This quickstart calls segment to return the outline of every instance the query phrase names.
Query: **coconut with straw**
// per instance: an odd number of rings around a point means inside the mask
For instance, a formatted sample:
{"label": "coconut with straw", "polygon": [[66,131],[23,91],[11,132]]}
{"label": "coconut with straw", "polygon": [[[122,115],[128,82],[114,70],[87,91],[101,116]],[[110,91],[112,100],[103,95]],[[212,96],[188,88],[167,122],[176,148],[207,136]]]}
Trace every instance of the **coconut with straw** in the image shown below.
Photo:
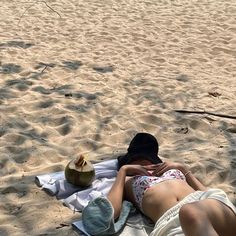
{"label": "coconut with straw", "polygon": [[84,155],[80,155],[79,157],[72,160],[68,163],[65,169],[65,177],[68,182],[74,185],[81,187],[86,187],[92,184],[93,181],[95,177],[95,171],[92,163],[86,159]]}

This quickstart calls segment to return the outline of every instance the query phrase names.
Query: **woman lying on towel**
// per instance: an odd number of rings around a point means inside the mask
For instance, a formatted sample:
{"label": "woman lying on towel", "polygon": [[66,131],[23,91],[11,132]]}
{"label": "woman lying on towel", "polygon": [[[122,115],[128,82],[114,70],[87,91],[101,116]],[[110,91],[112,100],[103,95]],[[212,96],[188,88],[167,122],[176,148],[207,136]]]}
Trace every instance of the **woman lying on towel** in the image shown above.
{"label": "woman lying on towel", "polygon": [[236,208],[229,200],[224,191],[217,189],[207,189],[188,169],[185,165],[179,163],[167,162],[163,162],[158,156],[158,143],[155,137],[147,133],[138,133],[133,139],[130,144],[126,155],[118,157],[119,171],[116,179],[108,195],[108,197],[114,209],[114,217],[118,218],[120,213],[123,199],[131,202],[155,223],[155,227],[150,236],[174,236],[178,235],[197,236],[211,236],[215,235],[230,236],[235,236],[236,228]]}

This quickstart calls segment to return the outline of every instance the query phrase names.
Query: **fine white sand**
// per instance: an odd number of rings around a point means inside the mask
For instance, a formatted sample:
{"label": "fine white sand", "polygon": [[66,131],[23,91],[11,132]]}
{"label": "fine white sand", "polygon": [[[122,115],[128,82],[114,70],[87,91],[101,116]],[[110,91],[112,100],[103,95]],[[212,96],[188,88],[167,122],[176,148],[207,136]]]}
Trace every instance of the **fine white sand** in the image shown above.
{"label": "fine white sand", "polygon": [[136,132],[149,132],[156,136],[160,143],[160,155],[169,160],[185,162],[196,175],[208,186],[221,188],[227,192],[231,200],[235,203],[236,170],[236,120],[207,114],[186,114],[174,112],[178,109],[182,109],[213,112],[227,115],[236,116],[236,68],[235,64],[236,52],[236,0],[230,0],[119,0],[47,0],[43,1],[23,0],[2,0],[0,8],[0,174],[0,236],[33,235],[77,235],[69,224],[79,218],[79,214],[74,214],[59,201],[40,190],[34,183],[34,176],[42,174],[62,170],[71,158],[83,152],[92,160],[111,159],[126,151],[129,142]]}

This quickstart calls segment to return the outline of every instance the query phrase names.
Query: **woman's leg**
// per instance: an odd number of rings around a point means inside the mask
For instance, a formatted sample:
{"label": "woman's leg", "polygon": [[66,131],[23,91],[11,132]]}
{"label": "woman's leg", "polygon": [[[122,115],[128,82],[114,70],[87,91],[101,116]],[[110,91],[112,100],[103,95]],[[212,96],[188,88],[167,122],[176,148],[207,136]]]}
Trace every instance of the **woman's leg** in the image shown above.
{"label": "woman's leg", "polygon": [[201,200],[197,202],[187,204],[181,207],[179,214],[180,222],[182,229],[186,236],[193,236],[197,235],[206,236],[214,236],[218,235],[223,236],[234,236],[236,231],[236,216],[232,210],[220,201],[213,199],[204,199],[206,200]]}

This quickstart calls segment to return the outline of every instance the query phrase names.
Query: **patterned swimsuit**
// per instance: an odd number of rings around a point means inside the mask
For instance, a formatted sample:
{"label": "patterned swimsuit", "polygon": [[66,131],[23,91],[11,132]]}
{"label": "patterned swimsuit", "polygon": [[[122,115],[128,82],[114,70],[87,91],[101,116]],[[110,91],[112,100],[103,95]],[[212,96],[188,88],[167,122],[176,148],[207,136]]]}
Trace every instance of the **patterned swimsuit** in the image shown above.
{"label": "patterned swimsuit", "polygon": [[167,171],[164,174],[159,177],[153,176],[134,176],[132,182],[132,187],[136,203],[137,203],[141,211],[142,211],[142,199],[144,194],[147,189],[152,187],[152,186],[157,184],[166,180],[177,179],[183,180],[186,181],[186,179],[184,175],[180,170],[175,169],[171,169]]}

